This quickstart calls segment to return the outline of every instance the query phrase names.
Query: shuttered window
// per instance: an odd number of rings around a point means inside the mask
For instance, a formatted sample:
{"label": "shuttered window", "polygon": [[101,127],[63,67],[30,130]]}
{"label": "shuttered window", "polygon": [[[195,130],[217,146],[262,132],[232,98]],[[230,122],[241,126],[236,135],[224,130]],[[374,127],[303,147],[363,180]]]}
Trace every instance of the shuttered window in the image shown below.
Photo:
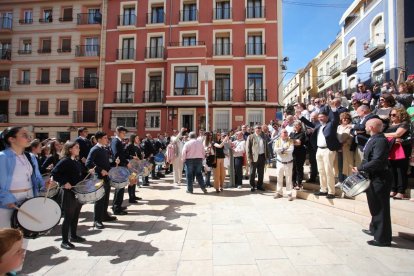
{"label": "shuttered window", "polygon": [[159,111],[152,111],[146,113],[146,128],[156,128],[156,129],[160,128],[160,117],[161,115]]}
{"label": "shuttered window", "polygon": [[263,111],[261,110],[250,110],[249,112],[248,110],[247,123],[249,126],[253,126],[259,124],[260,126],[263,122]]}
{"label": "shuttered window", "polygon": [[214,130],[220,132],[225,131],[229,131],[231,127],[230,122],[230,110],[216,110],[215,113],[214,123],[215,122]]}

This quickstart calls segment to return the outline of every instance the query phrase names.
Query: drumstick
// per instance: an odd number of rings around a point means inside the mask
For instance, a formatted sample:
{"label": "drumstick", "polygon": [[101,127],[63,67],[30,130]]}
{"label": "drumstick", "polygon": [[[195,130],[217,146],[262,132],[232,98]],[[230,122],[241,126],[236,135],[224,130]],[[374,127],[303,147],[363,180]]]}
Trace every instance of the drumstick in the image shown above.
{"label": "drumstick", "polygon": [[[83,180],[83,181],[87,179],[91,174],[91,172],[89,172]],[[97,167],[95,166],[93,169],[94,169]]]}
{"label": "drumstick", "polygon": [[46,201],[46,199],[48,196],[51,184],[51,183],[53,180],[53,176],[51,176],[48,183],[50,184],[48,185],[44,200],[44,204]]}
{"label": "drumstick", "polygon": [[37,222],[37,223],[41,223],[41,221],[40,221],[36,218],[30,214],[26,211],[16,206],[14,208],[31,219]]}

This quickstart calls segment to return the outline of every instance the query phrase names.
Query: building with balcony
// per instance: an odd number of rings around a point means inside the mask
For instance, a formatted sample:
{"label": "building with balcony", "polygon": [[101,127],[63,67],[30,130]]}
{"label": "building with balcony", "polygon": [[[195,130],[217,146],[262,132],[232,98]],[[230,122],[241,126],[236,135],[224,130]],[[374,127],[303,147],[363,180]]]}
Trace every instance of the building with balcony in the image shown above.
{"label": "building with balcony", "polygon": [[328,48],[323,51],[319,57],[315,62],[317,73],[317,93],[318,97],[326,97],[328,91],[331,90],[334,92],[342,91],[342,72],[341,68],[342,54],[342,40],[340,34],[335,40]]}
{"label": "building with balcony", "polygon": [[321,53],[319,53],[318,56],[311,60],[302,70],[299,75],[299,93],[300,91],[298,98],[299,101],[305,103],[309,103],[312,96],[313,97],[317,97],[317,87],[318,81],[317,68],[316,63]]}
{"label": "building with balcony", "polygon": [[412,29],[414,22],[412,15],[414,11],[414,6],[413,1],[401,0],[355,0],[343,15],[340,21],[342,29],[342,53],[341,70],[343,73],[342,88],[349,94],[354,91],[358,82],[364,82],[368,84],[375,82],[382,82],[389,79],[397,80],[398,76],[398,68],[406,68],[409,74],[414,74],[414,33]]}
{"label": "building with balcony", "polygon": [[[281,1],[263,0],[248,0],[244,1],[224,0],[201,1],[197,0],[181,0],[121,1],[108,1],[108,13],[106,34],[105,67],[105,80],[103,111],[103,129],[111,134],[118,125],[123,125],[133,132],[143,135],[148,132],[154,134],[184,127],[190,130],[206,129],[208,120],[209,131],[228,130],[245,123],[252,125],[267,122],[275,118],[278,99],[279,58],[281,54],[281,35],[279,23],[281,19]],[[208,117],[205,107],[208,102]]]}
{"label": "building with balcony", "polygon": [[301,89],[300,84],[301,75],[303,71],[299,70],[288,82],[284,87],[283,90],[283,96],[282,94],[283,100],[283,105],[285,106],[296,103],[296,102],[300,102],[300,93]]}
{"label": "building with balcony", "polygon": [[92,132],[97,130],[100,120],[100,112],[98,112],[98,94],[104,79],[99,79],[100,73],[100,66],[101,40],[102,19],[103,15],[103,0],[53,1],[45,1],[17,0],[0,3],[1,24],[0,33],[0,127],[15,125],[29,126],[36,138],[55,137],[63,139],[74,139],[77,135],[77,126],[88,126]]}

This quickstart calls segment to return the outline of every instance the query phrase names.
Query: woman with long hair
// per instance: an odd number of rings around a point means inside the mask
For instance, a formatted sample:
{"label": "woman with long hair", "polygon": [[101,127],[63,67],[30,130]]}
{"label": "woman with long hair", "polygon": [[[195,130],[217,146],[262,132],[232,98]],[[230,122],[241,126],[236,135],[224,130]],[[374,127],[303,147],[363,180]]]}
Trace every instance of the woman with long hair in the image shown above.
{"label": "woman with long hair", "polygon": [[213,143],[216,159],[216,166],[214,169],[214,186],[215,188],[217,193],[218,193],[224,189],[225,172],[224,163],[225,156],[224,151],[224,146],[228,141],[228,137],[226,133],[216,133],[216,135]]}
{"label": "woman with long hair", "polygon": [[208,187],[212,187],[210,179],[211,179],[211,175],[212,167],[208,165],[207,165],[206,161],[208,156],[214,156],[215,153],[213,148],[212,145],[212,133],[210,132],[205,132],[204,135],[203,144],[206,156],[206,158],[203,162],[205,175],[205,186]]}
{"label": "woman with long hair", "polygon": [[55,165],[59,162],[60,156],[60,151],[62,150],[62,146],[60,142],[57,140],[53,140],[47,145],[50,149],[50,154],[43,163],[40,168],[40,172],[43,174],[51,171]]}
{"label": "woman with long hair", "polygon": [[301,121],[294,121],[294,130],[290,133],[289,138],[293,140],[294,144],[293,159],[294,160],[293,165],[293,170],[292,177],[293,185],[294,189],[298,190],[302,188],[302,184],[304,172],[304,165],[306,158],[306,134],[303,129]]}
{"label": "woman with long hair", "polygon": [[383,121],[384,125],[385,130],[388,126],[390,122],[390,113],[393,107],[395,107],[396,103],[396,102],[393,96],[389,93],[382,93],[379,99],[379,103],[378,108],[377,108],[372,112],[375,114]]}

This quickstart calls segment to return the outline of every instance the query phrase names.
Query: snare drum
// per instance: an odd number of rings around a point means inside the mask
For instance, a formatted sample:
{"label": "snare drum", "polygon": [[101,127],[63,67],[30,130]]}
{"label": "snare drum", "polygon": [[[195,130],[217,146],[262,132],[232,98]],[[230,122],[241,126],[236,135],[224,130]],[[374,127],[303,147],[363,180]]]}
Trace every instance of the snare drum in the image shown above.
{"label": "snare drum", "polygon": [[357,173],[346,178],[343,182],[341,186],[342,191],[344,192],[346,196],[350,197],[354,197],[358,195],[367,190],[370,184],[370,180],[363,174],[361,173]]}
{"label": "snare drum", "polygon": [[158,153],[154,156],[154,161],[156,165],[163,165],[165,162],[165,157],[163,153],[160,152]]}
{"label": "snare drum", "polygon": [[144,171],[144,164],[141,160],[133,159],[129,162],[130,166],[130,171],[137,174],[137,175],[141,175]]}
{"label": "snare drum", "polygon": [[[42,177],[45,184],[45,187],[40,190],[39,192],[39,196],[43,196],[43,197],[47,195],[48,198],[51,198],[57,195],[59,191],[59,183],[50,179],[50,174],[43,174]],[[49,188],[49,192],[47,192],[48,186]]]}
{"label": "snare drum", "polygon": [[110,184],[113,187],[117,189],[121,189],[126,187],[129,183],[129,181],[130,171],[125,167],[114,167],[109,170],[108,175],[111,181]]}
{"label": "snare drum", "polygon": [[72,190],[75,194],[75,196],[79,202],[83,204],[90,203],[94,203],[102,198],[105,194],[105,192],[102,179],[88,179],[80,182],[76,184],[77,185],[72,188]]}
{"label": "snare drum", "polygon": [[19,207],[20,210],[15,210],[12,215],[11,220],[11,227],[21,229],[25,238],[32,239],[48,234],[51,230],[54,227],[58,224],[61,217],[61,209],[59,205],[53,200],[48,198],[40,197],[36,197],[34,198],[28,199],[22,203]]}

